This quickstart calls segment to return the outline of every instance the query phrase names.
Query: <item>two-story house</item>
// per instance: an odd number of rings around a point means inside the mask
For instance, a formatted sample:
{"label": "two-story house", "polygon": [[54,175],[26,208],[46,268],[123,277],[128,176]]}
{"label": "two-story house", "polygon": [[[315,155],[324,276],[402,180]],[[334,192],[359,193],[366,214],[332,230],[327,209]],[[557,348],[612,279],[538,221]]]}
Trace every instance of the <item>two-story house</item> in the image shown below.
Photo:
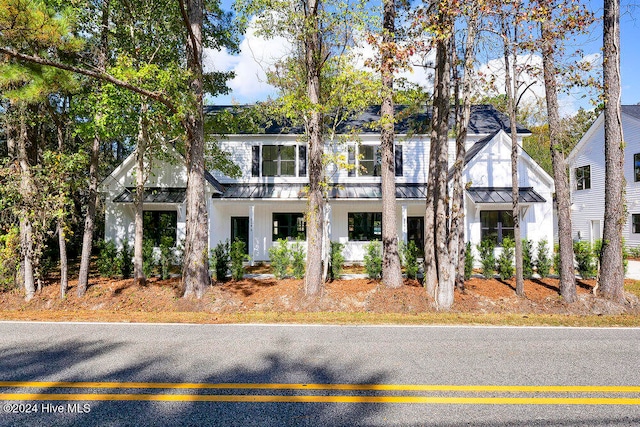
{"label": "two-story house", "polygon": [[[271,124],[263,133],[226,135],[220,143],[222,149],[228,151],[242,170],[241,178],[233,179],[214,171],[208,177],[207,207],[209,214],[209,242],[211,248],[221,241],[239,239],[245,241],[252,261],[269,261],[268,249],[279,239],[306,239],[305,213],[306,208],[305,187],[308,182],[307,147],[300,134]],[[373,107],[341,128],[346,136],[357,125],[359,130],[357,137],[341,138],[338,144],[326,143],[325,152],[340,156],[355,168],[339,168],[332,164],[327,165],[326,174],[329,183],[327,197],[329,232],[331,240],[345,244],[344,254],[347,261],[362,261],[366,243],[381,238],[380,134],[375,127],[363,126],[379,120],[379,108]],[[513,235],[513,220],[511,212],[511,137],[504,131],[510,129],[508,118],[491,106],[480,105],[472,108],[463,178],[467,187],[465,199],[465,237],[475,245],[485,238],[494,238],[499,244],[504,236]],[[396,126],[395,160],[398,236],[403,241],[414,240],[421,248],[424,234],[425,195],[428,172],[430,137],[425,129],[428,118],[427,111],[404,118]],[[155,161],[145,198],[145,232],[157,241],[164,234],[170,234],[177,241],[184,237],[184,190],[186,186],[186,172],[180,156],[176,153],[174,162]],[[522,236],[534,241],[553,241],[553,179],[521,149],[518,170],[520,189]],[[120,243],[124,238],[133,239],[133,221],[132,196],[135,166],[133,158],[128,158],[101,185],[105,198],[105,238]],[[449,142],[450,164],[453,165],[455,141],[452,137]],[[525,128],[518,127],[518,140],[529,133]]]}
{"label": "two-story house", "polygon": [[[604,134],[604,118],[602,113],[596,120],[574,148],[567,158],[567,162],[570,169],[571,206],[572,214],[572,233],[574,239],[588,241],[592,243],[602,238],[604,214],[605,176]],[[640,105],[623,105],[622,110],[622,120],[625,149],[624,174],[626,182],[625,194],[627,213],[627,219],[623,228],[623,237],[627,246],[632,247],[640,247]]]}

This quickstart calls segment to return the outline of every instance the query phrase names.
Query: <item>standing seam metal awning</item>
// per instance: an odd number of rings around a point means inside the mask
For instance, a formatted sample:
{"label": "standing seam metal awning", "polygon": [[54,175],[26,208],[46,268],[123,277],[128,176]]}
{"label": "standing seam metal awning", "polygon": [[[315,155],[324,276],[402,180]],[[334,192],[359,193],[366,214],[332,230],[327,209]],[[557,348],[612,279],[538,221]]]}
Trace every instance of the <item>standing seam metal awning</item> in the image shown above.
{"label": "standing seam metal awning", "polygon": [[[473,203],[502,204],[508,204],[513,203],[512,191],[511,187],[472,187],[466,190]],[[531,187],[521,187],[519,190],[519,202],[526,203],[543,203],[547,201]]]}
{"label": "standing seam metal awning", "polygon": [[[186,188],[145,188],[143,203],[183,203],[186,199]],[[134,188],[128,188],[113,199],[113,203],[133,203],[135,190]]]}
{"label": "standing seam metal awning", "polygon": [[[306,185],[302,184],[226,184],[225,191],[221,196],[215,196],[216,198],[227,199],[269,199],[273,198],[288,199],[302,199],[306,198]],[[332,185],[329,190],[329,199],[381,199],[382,194],[381,189],[381,184],[344,184],[342,185]],[[396,184],[396,199],[424,199],[426,196],[426,186],[422,184]]]}

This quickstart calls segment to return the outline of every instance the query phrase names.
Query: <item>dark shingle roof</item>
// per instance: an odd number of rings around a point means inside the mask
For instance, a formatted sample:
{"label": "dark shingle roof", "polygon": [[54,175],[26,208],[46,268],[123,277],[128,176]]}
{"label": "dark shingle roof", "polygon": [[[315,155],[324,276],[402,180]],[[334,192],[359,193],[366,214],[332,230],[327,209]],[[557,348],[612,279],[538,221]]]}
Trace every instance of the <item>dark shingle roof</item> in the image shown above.
{"label": "dark shingle roof", "polygon": [[[466,190],[468,195],[470,196],[474,203],[512,203],[513,201],[511,187],[472,187]],[[530,187],[521,187],[519,190],[519,201],[525,203],[544,203],[546,200]]]}
{"label": "dark shingle roof", "polygon": [[[487,134],[494,133],[500,130],[510,133],[509,117],[491,105],[475,105],[471,107],[471,112],[468,133],[473,134]],[[429,132],[431,117],[431,108],[423,107],[415,110],[403,105],[397,105],[396,110],[396,116],[397,122],[395,128],[396,134],[409,134],[413,133],[424,134]],[[381,119],[380,106],[370,106],[361,114],[340,124],[337,130],[341,135],[355,131],[365,134],[372,134],[379,133],[379,127],[376,123]],[[301,134],[304,130],[300,127],[292,127],[290,122],[286,123],[277,123],[273,121],[269,121],[258,127],[262,129],[261,134]],[[249,108],[249,106],[205,106],[205,114],[209,115],[224,112],[233,112],[243,108]],[[530,133],[530,131],[521,125],[517,125],[517,133]],[[454,123],[453,113],[450,117],[450,128]],[[240,134],[251,133],[255,131],[245,132],[240,130]]]}
{"label": "dark shingle roof", "polygon": [[631,116],[635,118],[640,119],[640,105],[622,105],[621,107],[623,113]]}

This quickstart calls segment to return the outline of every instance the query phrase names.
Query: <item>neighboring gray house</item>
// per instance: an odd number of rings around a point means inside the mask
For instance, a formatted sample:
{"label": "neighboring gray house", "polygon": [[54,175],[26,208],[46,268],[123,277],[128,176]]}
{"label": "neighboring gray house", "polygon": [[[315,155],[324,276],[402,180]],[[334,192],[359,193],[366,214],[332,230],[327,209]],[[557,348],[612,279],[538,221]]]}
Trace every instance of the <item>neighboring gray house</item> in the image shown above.
{"label": "neighboring gray house", "polygon": [[[570,181],[572,209],[572,231],[574,239],[588,241],[592,243],[602,238],[604,214],[605,173],[604,138],[604,119],[602,113],[585,134],[566,159],[570,170]],[[627,246],[632,247],[640,247],[640,105],[623,105],[622,110],[622,120],[625,149],[624,173],[626,181],[626,199],[627,217],[623,230],[623,237]]]}
{"label": "neighboring gray house", "polygon": [[[209,243],[211,247],[224,240],[237,238],[246,242],[251,261],[269,261],[268,250],[279,239],[305,239],[306,229],[304,215],[307,203],[303,190],[307,184],[307,146],[298,132],[272,125],[263,133],[227,135],[220,143],[242,169],[242,176],[236,180],[213,171],[207,193],[207,207],[209,215]],[[381,238],[381,197],[380,182],[379,131],[359,126],[379,120],[379,108],[372,107],[340,130],[348,136],[352,125],[362,129],[357,138],[346,138],[344,143],[325,146],[325,152],[333,152],[357,167],[351,172],[328,165],[326,173],[330,181],[328,204],[329,233],[331,240],[345,244],[344,254],[347,261],[362,261],[365,247],[369,241]],[[467,185],[465,201],[465,237],[474,244],[487,236],[501,242],[503,236],[512,235],[511,196],[511,139],[505,131],[510,128],[507,117],[490,106],[473,106],[469,130],[463,180]],[[395,158],[398,234],[402,242],[412,240],[422,245],[424,231],[425,195],[428,172],[430,138],[426,126],[429,114],[422,112],[398,123],[396,130]],[[184,232],[184,191],[186,175],[183,162],[171,163],[156,162],[149,186],[152,191],[145,201],[145,226],[154,239],[163,233],[170,233],[180,240]],[[553,241],[553,179],[521,149],[519,166],[522,236],[535,241]],[[100,186],[106,199],[105,239],[119,241],[133,238],[133,215],[130,192],[134,184],[135,161],[129,157]],[[455,140],[449,139],[450,165],[453,165]],[[528,130],[518,127],[518,140],[529,134]]]}

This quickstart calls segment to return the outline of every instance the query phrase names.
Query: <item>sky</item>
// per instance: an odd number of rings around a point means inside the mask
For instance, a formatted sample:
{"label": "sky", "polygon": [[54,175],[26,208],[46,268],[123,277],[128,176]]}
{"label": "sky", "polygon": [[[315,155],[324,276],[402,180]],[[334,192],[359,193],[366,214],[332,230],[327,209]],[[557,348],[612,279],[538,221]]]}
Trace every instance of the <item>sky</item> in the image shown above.
{"label": "sky", "polygon": [[[236,77],[228,83],[233,92],[227,95],[209,99],[207,103],[219,105],[242,104],[252,104],[277,95],[275,89],[266,83],[265,70],[276,59],[285,55],[288,49],[288,42],[282,38],[267,40],[258,37],[250,27],[242,39],[239,54],[232,55],[225,51],[207,51],[205,55],[205,65],[220,71],[235,71]],[[640,104],[640,48],[635,44],[640,42],[640,8],[628,6],[633,0],[622,0],[621,15],[621,58],[622,104]],[[602,40],[602,25],[598,22],[589,35],[583,37],[575,43],[591,59],[599,59]],[[584,96],[583,92],[573,91],[573,93],[560,95],[560,104],[564,115],[571,115],[579,108],[591,108],[590,95]],[[502,60],[479,56],[478,69],[498,76],[502,67]],[[411,81],[428,87],[428,79],[423,69],[418,68],[411,72],[404,72],[403,76]],[[545,90],[541,84],[534,84],[525,98],[532,100],[536,98],[543,99]],[[601,0],[587,0],[597,15],[601,15]],[[536,64],[541,64],[541,58],[523,58],[522,61],[530,61]],[[362,56],[371,56],[370,49],[362,48]],[[230,8],[231,0],[223,0],[223,7]]]}

